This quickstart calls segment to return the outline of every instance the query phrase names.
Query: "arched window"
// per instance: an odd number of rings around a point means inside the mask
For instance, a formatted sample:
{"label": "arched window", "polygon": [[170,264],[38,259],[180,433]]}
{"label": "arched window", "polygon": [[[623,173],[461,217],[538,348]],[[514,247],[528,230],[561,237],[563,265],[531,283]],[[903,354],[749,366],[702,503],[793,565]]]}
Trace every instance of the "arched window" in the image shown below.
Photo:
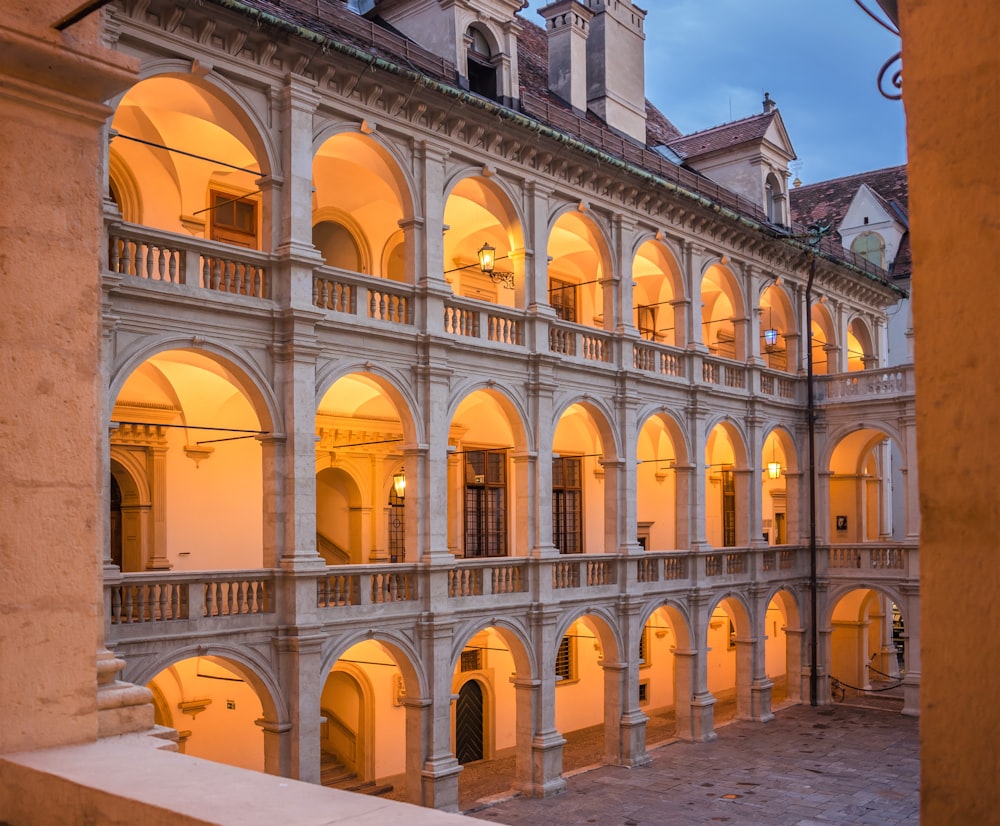
{"label": "arched window", "polygon": [[498,93],[497,70],[493,53],[489,41],[483,32],[474,26],[470,26],[466,33],[467,65],[467,71],[470,91],[493,100],[498,100]]}
{"label": "arched window", "polygon": [[768,220],[774,224],[781,225],[785,224],[783,207],[784,195],[782,191],[780,182],[777,177],[773,173],[769,173],[766,178],[765,183],[765,209]]}
{"label": "arched window", "polygon": [[867,231],[857,236],[851,244],[851,250],[856,254],[868,260],[881,268],[885,269],[885,244],[883,239],[878,233]]}

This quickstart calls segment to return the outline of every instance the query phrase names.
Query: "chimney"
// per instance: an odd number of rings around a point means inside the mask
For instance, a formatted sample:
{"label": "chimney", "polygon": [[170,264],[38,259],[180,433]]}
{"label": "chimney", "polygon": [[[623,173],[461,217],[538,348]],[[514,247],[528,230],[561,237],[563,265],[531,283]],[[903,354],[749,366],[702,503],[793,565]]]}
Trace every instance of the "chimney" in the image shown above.
{"label": "chimney", "polygon": [[763,112],[767,114],[773,112],[777,107],[776,102],[770,98],[769,92],[764,92],[763,108]]}
{"label": "chimney", "polygon": [[589,9],[574,0],[558,0],[539,9],[538,13],[545,18],[547,37],[548,59],[548,89],[580,112],[585,112],[587,108],[587,40],[592,13]]}
{"label": "chimney", "polygon": [[646,12],[636,6],[629,0],[586,0],[587,7],[594,13],[587,42],[587,68],[588,106],[612,128],[644,144],[646,140],[645,90],[644,85],[644,20]]}

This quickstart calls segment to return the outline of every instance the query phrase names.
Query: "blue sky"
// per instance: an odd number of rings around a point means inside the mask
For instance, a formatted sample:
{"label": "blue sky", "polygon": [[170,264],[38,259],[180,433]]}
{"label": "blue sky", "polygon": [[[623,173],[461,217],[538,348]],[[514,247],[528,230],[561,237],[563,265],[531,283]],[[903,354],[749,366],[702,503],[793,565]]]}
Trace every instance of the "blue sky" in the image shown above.
{"label": "blue sky", "polygon": [[[765,90],[776,101],[798,157],[792,168],[806,184],[906,162],[903,103],[882,98],[875,83],[882,63],[899,50],[899,39],[872,21],[852,0],[637,0],[646,11],[646,95],[683,133],[691,132],[760,112]],[[533,0],[522,14],[540,25],[544,23],[535,10],[547,3]],[[868,6],[877,10],[877,2],[869,0]]]}

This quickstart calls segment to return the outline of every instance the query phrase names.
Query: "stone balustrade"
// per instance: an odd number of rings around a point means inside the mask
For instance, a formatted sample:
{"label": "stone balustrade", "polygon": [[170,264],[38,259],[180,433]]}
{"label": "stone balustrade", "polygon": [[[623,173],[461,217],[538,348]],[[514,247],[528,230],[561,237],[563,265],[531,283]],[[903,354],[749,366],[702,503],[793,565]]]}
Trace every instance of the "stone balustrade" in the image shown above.
{"label": "stone balustrade", "polygon": [[[491,615],[498,608],[527,610],[544,593],[548,608],[585,599],[591,608],[606,601],[609,608],[625,593],[649,597],[682,598],[693,589],[727,591],[755,584],[804,583],[809,571],[809,549],[801,545],[759,548],[732,548],[723,550],[564,555],[550,558],[505,557],[459,560],[446,567],[399,564],[332,566],[315,575],[292,574],[270,570],[221,572],[143,573],[117,575],[105,584],[108,638],[112,642],[154,639],[162,635],[227,633],[279,625],[279,617],[288,617],[294,588],[282,585],[314,576],[315,601],[295,606],[297,612],[323,624],[362,619],[376,610],[380,616],[417,620],[424,611],[482,610]],[[919,573],[918,551],[915,545],[831,545],[818,549],[818,574],[830,583],[859,580],[914,584]]]}

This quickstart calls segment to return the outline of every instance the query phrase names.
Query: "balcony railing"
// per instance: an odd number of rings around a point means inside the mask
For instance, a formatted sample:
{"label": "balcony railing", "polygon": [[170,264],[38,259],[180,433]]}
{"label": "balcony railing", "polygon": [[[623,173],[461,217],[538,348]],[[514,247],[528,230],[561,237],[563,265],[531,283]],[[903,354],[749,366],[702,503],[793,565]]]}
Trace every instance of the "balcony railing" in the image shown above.
{"label": "balcony railing", "polygon": [[908,366],[869,370],[816,377],[817,401],[829,403],[840,401],[878,400],[903,397],[914,393],[913,366]]}
{"label": "balcony railing", "polygon": [[[758,584],[797,583],[803,587],[809,572],[808,549],[799,545],[774,547],[715,549],[707,552],[677,551],[645,552],[639,555],[585,554],[538,559],[522,557],[457,560],[446,568],[408,564],[331,566],[314,576],[316,599],[294,606],[307,624],[364,620],[371,617],[415,618],[427,611],[481,610],[492,616],[497,609],[526,610],[542,596],[548,606],[583,601],[592,606],[617,601],[623,593],[641,594],[643,598],[682,597],[692,588],[729,590]],[[270,570],[245,571],[124,574],[104,584],[108,641],[125,643],[170,636],[251,633],[288,621],[291,605],[278,602],[308,593],[296,587],[302,576]],[[920,572],[916,545],[892,544],[826,546],[820,549],[818,573],[826,582],[857,582],[859,588],[877,583],[916,584]]]}
{"label": "balcony railing", "polygon": [[[526,346],[547,347],[550,354],[581,365],[629,369],[670,382],[702,384],[717,391],[744,397],[756,391],[778,403],[800,404],[805,394],[802,376],[650,341],[634,341],[618,333],[556,320],[543,321],[529,339],[529,325],[537,320],[523,310],[450,295],[443,302],[441,324],[444,334],[459,343],[470,340],[513,353],[523,353]],[[140,282],[254,299],[269,299],[272,295],[271,272],[275,259],[270,254],[112,220],[107,221],[108,272]],[[410,331],[418,324],[436,326],[427,316],[428,296],[417,286],[321,265],[312,273],[311,304],[339,321],[350,319],[351,324]],[[912,397],[914,384],[912,366],[907,366],[816,377],[816,398],[822,404]]]}
{"label": "balcony railing", "polygon": [[270,255],[201,239],[188,238],[144,227],[115,222],[108,229],[108,271],[149,281],[186,285],[197,288],[257,298],[269,298],[271,290],[268,274]]}

